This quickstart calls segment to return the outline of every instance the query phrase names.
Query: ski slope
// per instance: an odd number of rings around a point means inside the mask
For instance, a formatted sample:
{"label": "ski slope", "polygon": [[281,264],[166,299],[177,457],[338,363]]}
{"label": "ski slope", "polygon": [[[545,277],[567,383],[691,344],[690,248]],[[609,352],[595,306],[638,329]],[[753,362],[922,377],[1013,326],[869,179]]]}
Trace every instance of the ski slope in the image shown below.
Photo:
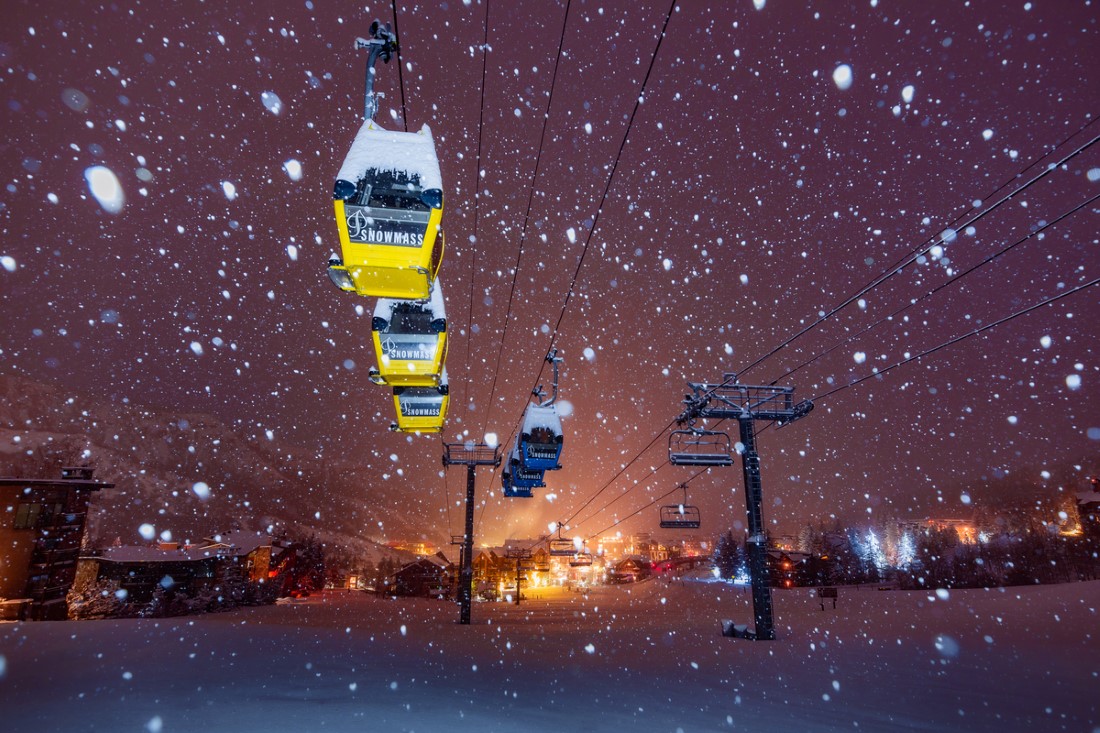
{"label": "ski slope", "polygon": [[1100,582],[993,590],[906,592],[840,587],[837,609],[822,610],[812,589],[775,591],[777,641],[752,642],[721,637],[720,620],[752,621],[748,591],[724,584],[658,578],[632,586],[602,587],[585,594],[543,589],[522,604],[475,603],[471,627],[458,626],[455,605],[426,599],[393,599],[337,590],[294,603],[188,618],[5,624],[0,627],[0,703],[6,731],[303,731],[755,731],[1097,731],[1100,648],[1097,633]]}

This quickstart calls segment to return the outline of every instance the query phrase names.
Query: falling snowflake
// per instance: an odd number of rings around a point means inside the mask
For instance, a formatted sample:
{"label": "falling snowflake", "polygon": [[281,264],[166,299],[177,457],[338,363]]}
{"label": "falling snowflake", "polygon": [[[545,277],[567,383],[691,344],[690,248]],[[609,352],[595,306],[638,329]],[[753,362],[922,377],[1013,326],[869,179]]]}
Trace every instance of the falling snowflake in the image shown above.
{"label": "falling snowflake", "polygon": [[119,180],[112,170],[104,166],[93,166],[85,169],[85,179],[93,196],[104,210],[112,214],[117,214],[123,209],[125,198]]}
{"label": "falling snowflake", "polygon": [[852,86],[853,80],[852,68],[847,64],[841,64],[835,68],[833,75],[833,79],[837,87],[841,90],[847,90]]}
{"label": "falling snowflake", "polygon": [[277,94],[273,92],[266,91],[261,94],[261,100],[266,109],[277,116],[280,115],[283,110],[283,104]]}

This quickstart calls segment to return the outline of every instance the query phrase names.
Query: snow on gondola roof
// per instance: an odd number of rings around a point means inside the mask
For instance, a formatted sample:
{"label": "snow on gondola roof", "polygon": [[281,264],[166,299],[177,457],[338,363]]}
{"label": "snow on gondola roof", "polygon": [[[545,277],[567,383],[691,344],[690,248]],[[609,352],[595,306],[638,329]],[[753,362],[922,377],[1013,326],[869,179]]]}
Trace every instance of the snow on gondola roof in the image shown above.
{"label": "snow on gondola roof", "polygon": [[441,173],[430,128],[425,124],[417,133],[384,130],[376,122],[368,120],[360,128],[337,176],[337,180],[356,182],[362,178],[369,169],[394,171],[406,173],[410,178],[418,176],[422,190],[443,189]]}
{"label": "snow on gondola roof", "polygon": [[545,428],[558,435],[562,435],[562,428],[560,418],[555,408],[551,406],[545,407],[530,403],[525,412],[522,433],[528,434],[537,428]]}
{"label": "snow on gondola roof", "polygon": [[[446,318],[444,302],[441,290],[441,286],[438,276],[432,285],[429,298],[426,302],[415,301],[422,305],[426,305],[435,318]],[[411,302],[406,299],[399,299],[379,298],[372,316],[390,321],[395,305]]]}

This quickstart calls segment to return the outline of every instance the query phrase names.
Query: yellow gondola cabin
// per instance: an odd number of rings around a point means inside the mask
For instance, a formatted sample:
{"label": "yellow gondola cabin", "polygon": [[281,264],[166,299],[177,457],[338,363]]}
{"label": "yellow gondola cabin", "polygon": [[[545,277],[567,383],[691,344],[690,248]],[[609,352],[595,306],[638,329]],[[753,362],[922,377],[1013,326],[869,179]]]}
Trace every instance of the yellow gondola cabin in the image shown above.
{"label": "yellow gondola cabin", "polygon": [[395,386],[436,386],[440,383],[447,350],[447,322],[440,282],[436,280],[432,288],[431,296],[427,302],[387,299],[378,299],[372,321],[372,336],[378,367],[370,370],[370,380],[376,384]]}
{"label": "yellow gondola cabin", "polygon": [[433,387],[393,387],[393,393],[397,422],[390,427],[393,431],[412,433],[436,433],[441,431],[445,420],[449,401],[449,390],[446,370],[444,369],[439,386]]}
{"label": "yellow gondola cabin", "polygon": [[342,290],[366,296],[396,299],[427,300],[443,256],[444,240],[441,224],[443,204],[442,180],[431,131],[427,125],[412,133],[385,130],[370,119],[361,126],[338,174],[334,189],[334,203],[342,256],[329,261],[328,276]]}

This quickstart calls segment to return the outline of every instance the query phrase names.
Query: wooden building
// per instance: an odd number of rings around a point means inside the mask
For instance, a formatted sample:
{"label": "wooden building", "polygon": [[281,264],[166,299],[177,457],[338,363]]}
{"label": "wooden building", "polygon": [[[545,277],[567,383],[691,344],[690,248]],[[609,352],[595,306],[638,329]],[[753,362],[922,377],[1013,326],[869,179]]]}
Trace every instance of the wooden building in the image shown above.
{"label": "wooden building", "polygon": [[608,574],[608,582],[613,584],[637,582],[651,576],[652,570],[650,562],[641,556],[628,556],[611,567]]}
{"label": "wooden building", "polygon": [[77,583],[80,588],[104,579],[116,582],[132,603],[145,603],[151,600],[158,587],[193,596],[220,584],[229,572],[235,572],[243,581],[280,583],[280,593],[290,589],[283,587],[283,571],[293,564],[294,552],[282,547],[264,533],[236,531],[205,538],[196,546],[164,542],[151,546],[122,546],[112,547],[81,557]]}
{"label": "wooden building", "polygon": [[93,469],[86,467],[65,467],[60,479],[36,479],[0,478],[0,601],[0,613],[6,616],[38,620],[67,618],[66,597],[75,579],[77,562],[83,543],[89,503],[94,493],[102,489],[113,488],[114,484],[93,480]]}
{"label": "wooden building", "polygon": [[443,597],[450,594],[451,564],[439,555],[421,558],[402,567],[385,581],[387,593],[398,596]]}

